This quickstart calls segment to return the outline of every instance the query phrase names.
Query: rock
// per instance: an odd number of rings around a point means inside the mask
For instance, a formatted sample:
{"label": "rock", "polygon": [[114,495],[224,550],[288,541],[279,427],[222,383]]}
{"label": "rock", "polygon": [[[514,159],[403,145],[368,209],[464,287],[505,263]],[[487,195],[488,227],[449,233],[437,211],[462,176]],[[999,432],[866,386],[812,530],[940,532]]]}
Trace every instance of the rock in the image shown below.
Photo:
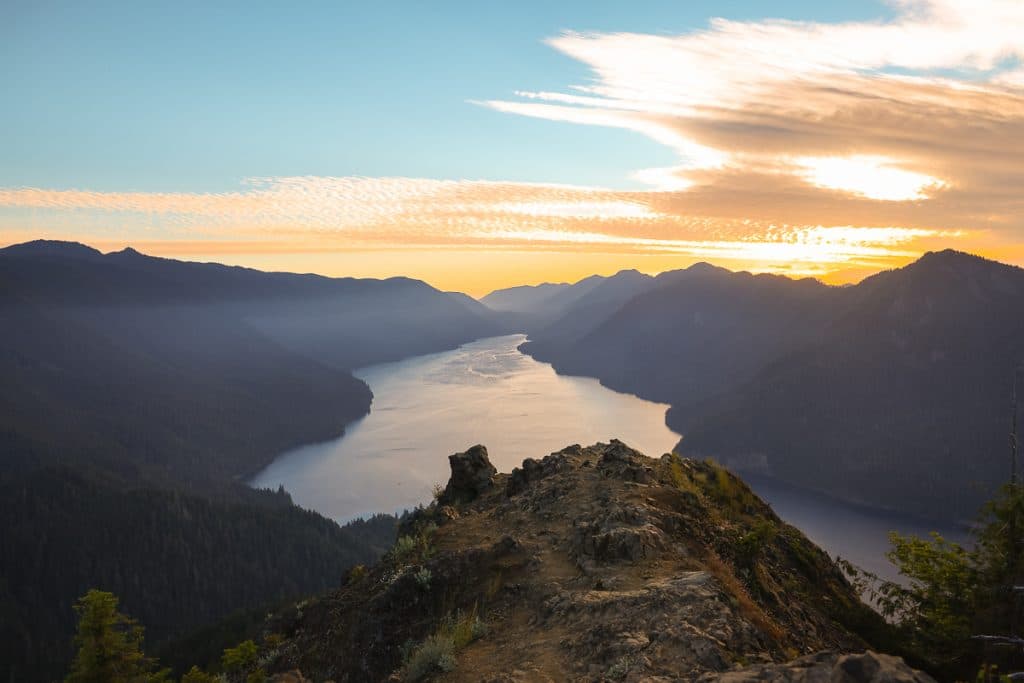
{"label": "rock", "polygon": [[486,448],[481,445],[476,445],[462,453],[456,453],[449,456],[451,475],[444,491],[438,499],[439,505],[455,505],[473,501],[481,494],[491,488],[493,484],[493,477],[497,474],[497,470],[490,462]]}
{"label": "rock", "polygon": [[[862,652],[870,645],[844,624],[883,624],[881,617],[870,611],[826,554],[780,520],[738,479],[729,478],[726,495],[714,495],[722,471],[710,464],[687,460],[655,461],[617,441],[585,447],[577,445],[525,462],[510,475],[495,474],[483,446],[450,456],[451,478],[438,503],[408,515],[400,534],[423,534],[424,552],[403,565],[391,556],[369,570],[366,579],[311,602],[295,623],[275,621],[266,628],[286,636],[273,665],[279,671],[300,670],[312,680],[365,681],[400,680],[404,654],[470,614],[482,621],[481,636],[453,654],[455,669],[439,678],[454,683],[523,683],[530,681],[665,683],[672,681],[776,681],[780,683],[926,683],[930,680],[896,658]],[[759,546],[755,574],[737,551],[737,540],[766,525],[775,530]],[[422,570],[431,573],[428,591],[416,577]],[[785,662],[791,652],[822,654]]]}
{"label": "rock", "polygon": [[787,663],[763,665],[721,674],[708,674],[698,679],[702,683],[820,683],[935,683],[933,678],[908,666],[901,658],[868,651],[864,653],[842,655],[835,652],[821,652],[796,659]]}

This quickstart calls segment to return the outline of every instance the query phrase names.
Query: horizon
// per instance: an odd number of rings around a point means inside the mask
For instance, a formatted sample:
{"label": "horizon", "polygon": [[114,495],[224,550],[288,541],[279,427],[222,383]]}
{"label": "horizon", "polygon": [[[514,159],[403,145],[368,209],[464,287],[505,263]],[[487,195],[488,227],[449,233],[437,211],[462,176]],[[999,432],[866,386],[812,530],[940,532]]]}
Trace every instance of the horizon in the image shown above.
{"label": "horizon", "polygon": [[144,256],[198,264],[248,268],[259,272],[335,278],[349,278],[374,280],[411,279],[420,281],[440,292],[462,294],[482,303],[488,295],[504,290],[548,286],[573,286],[590,277],[609,278],[624,272],[637,272],[650,277],[656,277],[663,274],[688,269],[698,265],[705,265],[726,270],[732,273],[749,273],[753,275],[777,275],[795,280],[812,279],[829,286],[854,286],[879,273],[899,269],[917,262],[931,254],[951,252],[1016,268],[1024,267],[949,247],[939,248],[922,253],[907,263],[870,273],[855,281],[836,283],[812,276],[794,276],[788,273],[771,271],[757,272],[745,269],[732,269],[709,260],[695,261],[683,267],[655,272],[646,272],[631,268],[624,268],[608,274],[592,273],[576,279],[559,281],[548,280],[539,282],[516,284],[483,292],[479,294],[463,290],[444,288],[430,281],[405,275],[378,276],[326,275],[321,273],[285,270],[270,270],[246,265],[234,264],[218,261],[188,259],[152,254],[129,245],[114,250],[104,250],[90,244],[69,240],[55,240],[40,238],[23,242],[0,245],[0,252],[8,248],[40,243],[61,244],[79,246],[93,250],[104,256],[130,251]]}
{"label": "horizon", "polygon": [[734,270],[779,273],[842,285],[911,262],[926,252],[950,248],[1024,266],[1024,208],[1016,194],[1024,171],[1024,6],[1005,0],[915,0],[815,5],[791,2],[686,5],[656,0],[627,8],[612,2],[530,3],[526,8],[482,8],[463,2],[445,8],[308,5],[301,8],[226,6],[214,12],[195,2],[169,10],[117,2],[96,9],[61,3],[9,8],[0,51],[14,67],[0,75],[11,104],[0,113],[0,245],[42,237],[84,242],[112,252],[130,245],[148,254],[282,271],[358,277],[407,276],[475,296],[524,283],[565,282],[632,269],[652,275],[706,261]]}

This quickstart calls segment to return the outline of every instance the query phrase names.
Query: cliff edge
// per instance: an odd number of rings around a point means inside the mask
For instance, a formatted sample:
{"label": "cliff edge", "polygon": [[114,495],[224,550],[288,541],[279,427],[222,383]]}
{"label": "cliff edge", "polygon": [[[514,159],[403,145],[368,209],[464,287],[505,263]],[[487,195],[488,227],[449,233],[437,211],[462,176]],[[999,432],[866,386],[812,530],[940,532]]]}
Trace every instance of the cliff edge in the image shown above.
{"label": "cliff edge", "polygon": [[274,647],[262,655],[279,680],[387,681],[430,680],[505,683],[533,681],[932,681],[897,658],[872,652],[887,626],[862,602],[830,558],[793,527],[780,520],[742,481],[717,465],[667,455],[654,460],[615,440],[608,444],[569,447],[538,460],[528,459],[510,474],[496,474],[482,445],[451,456],[452,478],[433,504],[406,517],[397,543],[384,560],[371,569],[355,568],[342,589],[278,615],[271,623]]}

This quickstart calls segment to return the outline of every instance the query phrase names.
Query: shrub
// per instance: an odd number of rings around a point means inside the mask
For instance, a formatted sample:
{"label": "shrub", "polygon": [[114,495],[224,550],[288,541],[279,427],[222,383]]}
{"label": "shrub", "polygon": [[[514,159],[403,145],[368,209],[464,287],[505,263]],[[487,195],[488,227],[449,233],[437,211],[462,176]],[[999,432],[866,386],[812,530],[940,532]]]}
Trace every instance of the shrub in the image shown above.
{"label": "shrub", "polygon": [[627,656],[622,656],[606,671],[606,678],[616,681],[624,679],[628,673],[633,663],[631,658]]}
{"label": "shrub", "polygon": [[762,553],[765,547],[772,543],[777,535],[777,529],[772,522],[762,519],[755,523],[753,529],[740,537],[736,546],[737,559],[742,565],[752,566]]}
{"label": "shrub", "polygon": [[412,556],[417,547],[416,539],[408,535],[403,535],[398,538],[391,550],[391,557],[395,562],[400,564]]}
{"label": "shrub", "polygon": [[251,640],[247,640],[232,648],[225,649],[222,658],[222,665],[225,671],[231,673],[235,673],[244,671],[254,666],[257,660],[257,645]]}
{"label": "shrub", "polygon": [[193,666],[189,671],[185,673],[181,679],[181,683],[217,683],[219,678],[203,671],[196,666]]}
{"label": "shrub", "polygon": [[399,566],[427,560],[433,553],[431,538],[438,528],[435,523],[429,523],[419,527],[413,535],[401,535],[397,540],[389,553],[389,559],[395,564]]}
{"label": "shrub", "polygon": [[405,681],[420,681],[431,673],[452,671],[455,667],[455,648],[452,640],[441,635],[432,635],[412,651],[405,665]]}
{"label": "shrub", "polygon": [[437,631],[426,639],[418,646],[411,649],[404,663],[404,679],[408,681],[418,681],[432,673],[450,671],[455,668],[455,656],[458,651],[486,634],[486,626],[478,616],[475,608],[469,613],[457,612],[444,618]]}
{"label": "shrub", "polygon": [[432,573],[424,566],[415,573],[414,577],[419,587],[424,590],[429,590],[430,584],[432,577]]}
{"label": "shrub", "polygon": [[357,564],[351,568],[348,574],[347,581],[347,585],[354,585],[359,583],[367,577],[368,573],[367,567],[362,564]]}

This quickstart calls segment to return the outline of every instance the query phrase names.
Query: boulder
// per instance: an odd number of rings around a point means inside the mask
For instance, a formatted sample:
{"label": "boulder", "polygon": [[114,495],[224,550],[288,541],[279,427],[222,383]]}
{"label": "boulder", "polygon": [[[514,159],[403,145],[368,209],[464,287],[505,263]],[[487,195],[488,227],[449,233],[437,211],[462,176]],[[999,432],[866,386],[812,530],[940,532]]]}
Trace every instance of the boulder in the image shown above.
{"label": "boulder", "polygon": [[753,683],[757,682],[788,683],[935,683],[934,679],[923,672],[913,669],[898,657],[868,651],[856,654],[840,654],[836,652],[821,652],[796,659],[787,663],[763,665],[719,674],[707,674],[699,679],[702,683]]}
{"label": "boulder", "polygon": [[489,460],[487,449],[482,445],[476,445],[462,453],[456,453],[449,456],[451,475],[446,487],[438,500],[439,505],[456,505],[473,501],[482,493],[491,488],[493,484],[493,478],[497,471]]}

